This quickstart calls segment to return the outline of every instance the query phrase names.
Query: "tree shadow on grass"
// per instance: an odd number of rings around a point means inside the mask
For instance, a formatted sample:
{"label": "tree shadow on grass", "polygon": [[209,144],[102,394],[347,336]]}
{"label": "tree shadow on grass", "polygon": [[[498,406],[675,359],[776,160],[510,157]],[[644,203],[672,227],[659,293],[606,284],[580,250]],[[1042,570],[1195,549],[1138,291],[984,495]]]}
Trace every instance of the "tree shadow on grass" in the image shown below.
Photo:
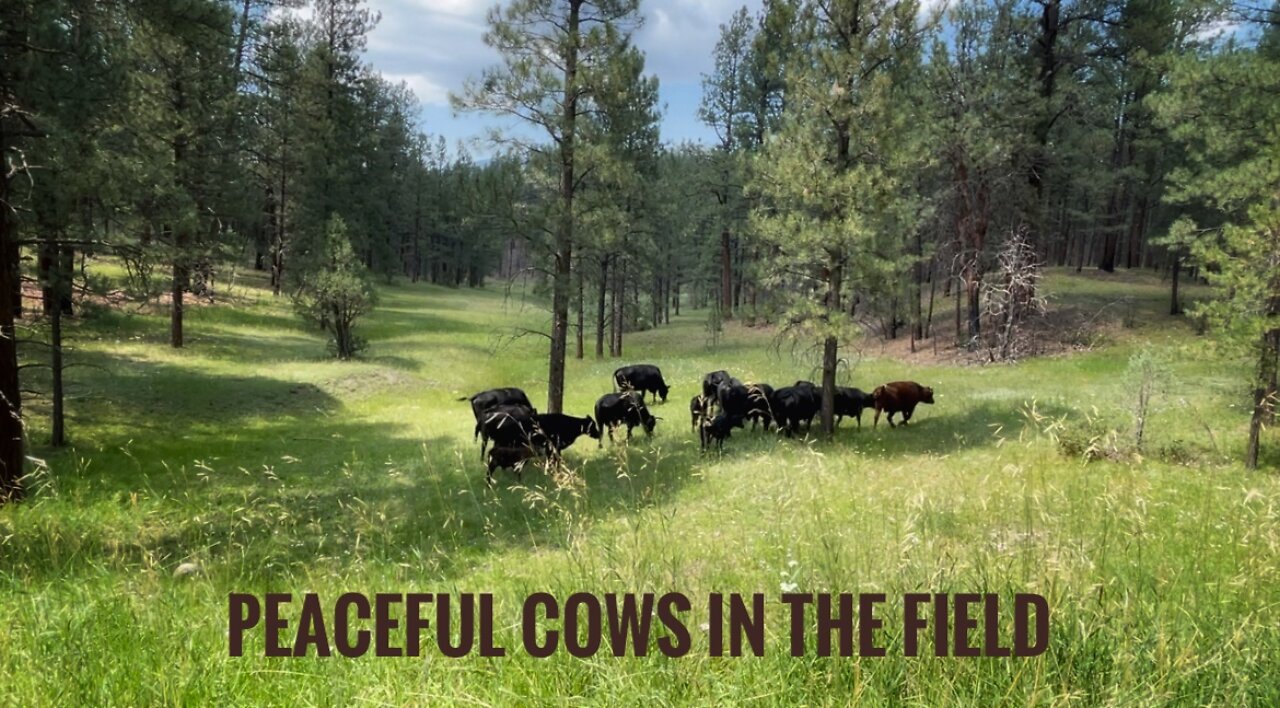
{"label": "tree shadow on grass", "polygon": [[[461,436],[416,437],[406,423],[354,421],[339,399],[318,386],[255,375],[250,351],[232,348],[227,356],[244,360],[246,375],[219,375],[177,364],[87,351],[85,358],[114,375],[90,379],[92,398],[75,403],[72,432],[91,423],[92,468],[75,469],[70,454],[51,458],[67,499],[49,499],[36,524],[15,524],[0,516],[0,566],[25,579],[62,580],[102,569],[171,568],[189,559],[235,583],[269,582],[287,587],[319,568],[334,571],[369,561],[410,568],[415,575],[443,578],[504,550],[558,547],[577,521],[610,517],[665,503],[699,478],[693,471],[716,462],[701,453],[678,398],[662,427],[683,432],[649,439],[638,433],[633,441],[596,454],[593,441],[583,439],[567,456],[580,481],[563,487],[532,466],[516,485],[508,472],[499,473],[496,487],[489,487],[475,446]],[[994,429],[1015,430],[1023,421],[1019,404],[989,402],[954,405],[919,408],[916,421],[904,428],[854,431],[848,420],[832,442],[882,459],[994,445]],[[767,434],[734,431],[726,456],[740,448],[806,444]],[[384,325],[421,327],[422,318],[413,316]],[[92,474],[92,482],[64,478],[71,474]]]}
{"label": "tree shadow on grass", "polygon": [[[596,519],[666,501],[693,478],[688,472],[699,460],[692,447],[643,438],[599,456],[586,438],[567,457],[581,483],[562,486],[531,464],[518,484],[509,472],[499,472],[492,488],[485,481],[485,469],[473,444],[453,435],[419,438],[405,424],[363,423],[349,419],[338,402],[315,390],[290,395],[287,382],[251,377],[213,377],[221,396],[306,396],[317,411],[309,416],[301,409],[240,426],[250,414],[233,406],[204,422],[151,408],[146,400],[104,410],[125,419],[151,415],[170,422],[108,430],[95,441],[91,479],[67,479],[88,470],[72,468],[71,459],[53,459],[57,494],[40,494],[32,509],[45,520],[39,524],[0,525],[10,537],[0,544],[0,566],[26,581],[63,581],[87,573],[152,567],[168,573],[181,562],[194,561],[239,583],[271,582],[287,584],[319,567],[371,561],[410,565],[431,576],[444,577],[486,555],[512,548],[540,548],[558,546],[573,520]],[[134,361],[132,374],[163,382],[182,368]],[[187,396],[182,405],[195,408],[203,395]]]}

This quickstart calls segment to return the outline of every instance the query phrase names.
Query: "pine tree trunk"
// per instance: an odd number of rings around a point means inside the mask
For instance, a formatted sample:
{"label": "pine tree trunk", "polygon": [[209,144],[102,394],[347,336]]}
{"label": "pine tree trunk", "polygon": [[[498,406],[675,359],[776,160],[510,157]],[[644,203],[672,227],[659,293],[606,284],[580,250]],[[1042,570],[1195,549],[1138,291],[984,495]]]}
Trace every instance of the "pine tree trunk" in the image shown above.
{"label": "pine tree trunk", "polygon": [[[15,319],[21,316],[21,291],[18,244],[10,210],[10,180],[6,175],[0,173],[0,218],[0,505],[22,499],[24,493],[22,481],[25,457],[16,343]],[[4,130],[4,122],[0,120],[0,155],[7,155],[8,142]]]}
{"label": "pine tree trunk", "polygon": [[565,381],[565,360],[567,345],[568,313],[571,286],[574,226],[573,208],[575,192],[575,137],[578,93],[577,68],[577,48],[581,3],[575,0],[570,2],[566,33],[572,42],[565,61],[563,103],[561,107],[562,131],[560,146],[560,188],[561,212],[556,237],[552,308],[552,326],[549,361],[548,396],[547,413],[562,413]]}
{"label": "pine tree trunk", "polygon": [[912,304],[910,305],[913,319],[912,326],[911,349],[914,353],[916,341],[924,338],[924,328],[922,312],[923,306],[923,285],[924,275],[923,252],[923,236],[921,230],[916,229],[915,262],[913,267],[914,285],[911,291]]}
{"label": "pine tree trunk", "polygon": [[932,322],[934,310],[936,287],[937,278],[936,273],[935,261],[931,260],[930,265],[930,276],[929,281],[930,285],[929,298],[929,303],[924,331],[924,338],[933,338],[932,327]]}
{"label": "pine tree trunk", "polygon": [[1171,293],[1170,316],[1178,316],[1182,314],[1179,291],[1179,279],[1181,268],[1181,255],[1179,247],[1174,247],[1171,253],[1172,258],[1171,269]]}
{"label": "pine tree trunk", "polygon": [[[834,410],[839,340],[835,334],[828,334],[823,343],[823,358],[821,423],[824,434],[829,438],[835,433],[835,417]],[[832,312],[840,312],[842,308],[841,301],[841,294],[843,275],[843,263],[834,253],[831,258],[827,298],[827,309]]]}
{"label": "pine tree trunk", "polygon": [[1280,367],[1280,327],[1265,332],[1261,339],[1256,383],[1254,394],[1254,404],[1246,450],[1245,465],[1247,469],[1256,469],[1259,464],[1261,430],[1273,418],[1278,396],[1277,378]]}
{"label": "pine tree trunk", "polygon": [[[55,447],[62,447],[65,443],[65,432],[63,366],[62,327],[63,313],[61,307],[55,307],[50,314],[51,329],[50,333],[51,361],[51,396],[52,400],[51,423],[51,435],[50,444]],[[59,287],[59,296],[63,288]]]}
{"label": "pine tree trunk", "polygon": [[172,266],[170,343],[173,348],[182,348],[184,344],[184,295],[188,277],[184,251],[186,244],[186,237],[180,232],[175,238],[175,253]]}
{"label": "pine tree trunk", "polygon": [[576,323],[576,358],[580,360],[584,358],[584,337],[585,303],[584,294],[585,286],[581,260],[580,256],[578,265],[577,280],[576,307],[577,322]]}
{"label": "pine tree trunk", "polygon": [[604,343],[606,328],[606,298],[608,290],[609,276],[609,256],[606,254],[601,257],[600,264],[600,274],[598,302],[596,324],[596,337],[595,352],[597,360],[604,358]]}
{"label": "pine tree trunk", "polygon": [[626,264],[624,260],[615,264],[615,288],[613,296],[614,314],[614,326],[612,331],[614,338],[611,347],[611,354],[615,357],[622,357],[622,351],[625,326],[626,276]]}
{"label": "pine tree trunk", "polygon": [[731,243],[731,233],[726,227],[721,234],[721,303],[722,319],[727,320],[732,319],[733,281],[732,272]]}

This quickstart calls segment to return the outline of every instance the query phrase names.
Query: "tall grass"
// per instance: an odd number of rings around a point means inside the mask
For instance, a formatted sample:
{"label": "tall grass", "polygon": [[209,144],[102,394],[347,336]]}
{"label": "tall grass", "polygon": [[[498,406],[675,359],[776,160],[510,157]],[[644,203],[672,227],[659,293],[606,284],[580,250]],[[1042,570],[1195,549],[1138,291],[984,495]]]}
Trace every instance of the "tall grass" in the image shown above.
{"label": "tall grass", "polygon": [[[992,367],[922,366],[865,358],[848,376],[856,386],[909,377],[935,387],[939,398],[902,429],[844,426],[832,443],[735,432],[723,456],[701,454],[684,406],[704,372],[727,367],[741,378],[785,384],[811,375],[813,362],[771,345],[771,333],[728,323],[714,343],[705,336],[705,312],[628,338],[626,361],[570,361],[568,411],[585,415],[620,362],[659,363],[674,389],[655,436],[601,449],[586,439],[569,450],[565,473],[500,474],[495,488],[487,487],[463,396],[493,385],[522,385],[538,403],[546,394],[542,342],[501,336],[546,314],[498,293],[390,286],[364,333],[372,345],[365,361],[343,364],[325,360],[323,342],[256,286],[245,288],[235,304],[192,309],[187,350],[168,350],[162,317],[109,315],[79,323],[68,339],[76,344],[69,450],[33,449],[44,462],[31,502],[0,510],[0,695],[11,704],[473,704],[559,702],[630,704],[1280,704],[1280,482],[1237,466],[1246,417],[1241,363],[1208,357],[1183,324],[1158,317],[1163,294],[1157,282],[1117,284],[1057,275],[1049,283],[1060,302],[1089,308],[1127,294],[1153,314],[1095,351]],[[505,658],[265,659],[256,634],[243,658],[227,657],[227,592],[316,592],[329,599],[351,592],[494,592]],[[903,658],[898,623],[886,623],[887,658],[791,658],[780,594],[785,586],[801,592],[884,592],[892,618],[903,592],[1039,592],[1053,612],[1049,651],[1029,659]],[[682,592],[693,598],[694,651],[684,658],[528,658],[519,649],[519,604],[532,591]],[[1142,347],[1162,354],[1178,384],[1146,410],[1143,452],[1087,462],[1061,442],[1075,434],[1124,430],[1135,402],[1127,361]],[[712,592],[767,593],[767,645],[764,657],[708,658],[704,599]],[[33,442],[43,435],[38,402],[29,412]],[[181,563],[194,563],[199,572],[174,576]]]}

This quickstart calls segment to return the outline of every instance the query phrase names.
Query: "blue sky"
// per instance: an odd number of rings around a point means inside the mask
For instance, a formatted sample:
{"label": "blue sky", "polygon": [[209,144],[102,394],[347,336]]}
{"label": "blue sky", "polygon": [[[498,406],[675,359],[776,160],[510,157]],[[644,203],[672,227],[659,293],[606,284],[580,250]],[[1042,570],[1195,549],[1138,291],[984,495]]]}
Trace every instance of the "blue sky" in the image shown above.
{"label": "blue sky", "polygon": [[[443,135],[450,143],[480,141],[468,147],[474,154],[485,154],[493,149],[485,143],[486,127],[500,124],[497,119],[468,113],[455,116],[448,104],[448,92],[459,90],[467,77],[477,75],[482,68],[497,63],[497,55],[482,43],[486,13],[496,0],[369,0],[369,6],[382,14],[381,21],[369,38],[366,60],[391,81],[404,81],[416,94],[422,106],[422,128],[432,135]],[[701,75],[712,68],[711,53],[719,33],[719,25],[727,21],[735,10],[744,5],[755,14],[762,0],[640,0],[644,23],[633,39],[645,53],[647,72],[658,75],[664,111],[662,140],[675,143],[684,140],[712,142],[715,134],[697,120],[696,111],[701,93]]]}

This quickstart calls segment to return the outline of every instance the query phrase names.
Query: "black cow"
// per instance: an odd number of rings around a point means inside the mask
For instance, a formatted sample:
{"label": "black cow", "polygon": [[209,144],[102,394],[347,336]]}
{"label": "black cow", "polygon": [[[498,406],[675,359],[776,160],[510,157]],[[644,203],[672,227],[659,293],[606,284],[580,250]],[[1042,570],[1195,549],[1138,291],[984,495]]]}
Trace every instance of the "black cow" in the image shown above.
{"label": "black cow", "polygon": [[712,418],[704,422],[701,428],[700,435],[702,449],[705,450],[710,443],[715,442],[718,452],[723,452],[723,442],[730,437],[732,428],[744,428],[744,418],[736,415],[730,415],[722,412]]}
{"label": "black cow", "polygon": [[[515,387],[506,387],[483,391],[472,396],[456,399],[460,401],[470,401],[476,422],[473,438],[481,436],[483,415],[486,411],[501,405],[522,405],[527,407],[532,411],[536,411],[523,390]],[[482,443],[481,457],[484,458],[484,443]]]}
{"label": "black cow", "polygon": [[821,395],[813,385],[806,382],[798,382],[795,386],[779,388],[775,391],[771,406],[775,422],[788,436],[794,435],[802,422],[807,428],[811,427],[813,418],[818,414],[821,406]]}
{"label": "black cow", "polygon": [[733,417],[746,418],[752,408],[752,404],[748,388],[738,379],[731,377],[723,381],[717,386],[716,399],[720,412]]}
{"label": "black cow", "polygon": [[668,395],[669,389],[658,367],[653,365],[642,364],[622,367],[616,370],[613,375],[617,391],[636,391],[640,393],[641,401],[646,393],[651,392],[665,403]]}
{"label": "black cow", "polygon": [[731,376],[726,371],[718,370],[705,375],[702,382],[702,395],[706,398],[712,401],[716,401],[718,387],[723,382],[731,380]]}
{"label": "black cow", "polygon": [[875,406],[872,395],[854,387],[837,387],[834,403],[835,407],[834,412],[836,416],[835,424],[838,426],[844,416],[850,416],[856,419],[860,429],[861,424],[861,417],[863,410]]}
{"label": "black cow", "polygon": [[[604,394],[597,402],[595,408],[595,417],[600,428],[608,430],[609,440],[613,442],[613,430],[620,425],[625,425],[627,429],[627,439],[631,438],[633,428],[639,426],[643,427],[647,435],[651,435],[656,425],[656,418],[651,415],[643,401],[635,393],[629,392]],[[603,446],[602,438],[599,445]]]}
{"label": "black cow", "polygon": [[522,476],[522,469],[526,461],[540,456],[540,451],[531,446],[524,445],[515,447],[495,447],[489,451],[486,476],[486,483],[493,485],[493,474],[496,469],[512,469],[516,474],[518,481]]}
{"label": "black cow", "polygon": [[515,447],[530,445],[542,449],[547,449],[547,439],[539,433],[536,415],[530,407],[522,405],[500,405],[486,411],[480,424],[482,441],[481,456],[484,460],[484,448],[491,439],[495,447]]}
{"label": "black cow", "polygon": [[691,425],[691,430],[696,430],[700,424],[709,416],[711,401],[700,394],[692,397],[690,403]]}
{"label": "black cow", "polygon": [[574,443],[578,437],[585,434],[592,438],[599,440],[601,436],[601,431],[595,420],[590,417],[577,417],[555,413],[548,413],[535,415],[538,434],[545,440],[555,456]]}
{"label": "black cow", "polygon": [[772,400],[775,392],[772,386],[761,383],[759,384],[748,384],[747,389],[751,404],[747,417],[752,423],[752,430],[756,428],[757,423],[761,423],[767,432],[774,420],[772,409]]}
{"label": "black cow", "polygon": [[918,403],[934,404],[933,389],[910,381],[897,381],[878,386],[872,393],[875,410],[873,427],[877,426],[882,411],[887,413],[887,419],[890,426],[895,427],[892,418],[895,413],[902,413],[902,424],[907,424],[911,418]]}

